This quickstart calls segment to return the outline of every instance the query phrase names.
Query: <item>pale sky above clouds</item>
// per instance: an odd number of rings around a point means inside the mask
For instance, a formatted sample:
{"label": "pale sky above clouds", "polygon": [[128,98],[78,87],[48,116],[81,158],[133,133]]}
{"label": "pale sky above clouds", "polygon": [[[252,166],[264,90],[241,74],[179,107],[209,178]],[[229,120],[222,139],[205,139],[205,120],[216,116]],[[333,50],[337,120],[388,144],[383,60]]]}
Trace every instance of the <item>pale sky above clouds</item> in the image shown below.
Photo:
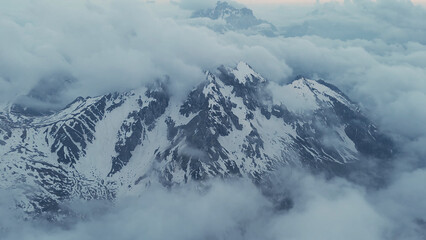
{"label": "pale sky above clouds", "polygon": [[[290,3],[305,4],[314,3],[318,1],[316,0],[237,0],[235,1],[240,2],[246,4],[281,4]],[[426,0],[410,0],[414,3],[417,3],[426,4]],[[339,2],[343,2],[343,0],[321,0],[318,2],[334,2],[338,1]]]}

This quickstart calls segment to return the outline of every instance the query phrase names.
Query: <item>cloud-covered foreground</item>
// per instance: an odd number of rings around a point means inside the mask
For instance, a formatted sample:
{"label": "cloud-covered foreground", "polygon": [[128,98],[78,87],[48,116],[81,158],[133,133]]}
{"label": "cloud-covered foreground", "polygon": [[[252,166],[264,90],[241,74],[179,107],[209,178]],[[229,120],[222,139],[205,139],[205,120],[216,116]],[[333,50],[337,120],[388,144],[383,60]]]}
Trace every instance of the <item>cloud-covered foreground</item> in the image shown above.
{"label": "cloud-covered foreground", "polygon": [[[119,200],[114,206],[101,202],[83,203],[74,203],[69,206],[79,214],[79,218],[69,220],[65,226],[55,226],[31,220],[24,222],[14,217],[15,212],[8,212],[3,200],[0,224],[3,239],[172,239],[325,239],[330,240],[337,239],[424,239],[426,206],[423,200],[426,195],[426,190],[417,183],[426,181],[426,172],[419,170],[413,174],[402,176],[386,189],[371,193],[342,179],[327,180],[297,171],[288,171],[280,172],[274,182],[274,192],[265,197],[256,186],[242,180],[218,181],[206,183],[203,187],[190,185],[170,190],[162,188],[152,188],[139,197]],[[278,210],[277,205],[269,200],[290,197],[294,201],[290,210]]]}

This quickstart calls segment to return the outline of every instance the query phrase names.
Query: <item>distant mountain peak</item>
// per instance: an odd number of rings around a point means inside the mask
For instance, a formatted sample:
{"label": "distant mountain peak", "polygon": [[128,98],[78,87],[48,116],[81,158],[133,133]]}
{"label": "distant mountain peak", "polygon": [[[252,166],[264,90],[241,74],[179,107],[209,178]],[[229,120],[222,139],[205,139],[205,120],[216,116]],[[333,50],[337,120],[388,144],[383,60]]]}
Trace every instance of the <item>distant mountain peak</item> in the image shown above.
{"label": "distant mountain peak", "polygon": [[237,8],[225,1],[218,1],[215,8],[199,10],[193,13],[191,17],[194,18],[209,18],[213,20],[218,20],[220,19],[225,21],[226,25],[221,28],[215,29],[219,31],[236,30],[252,30],[258,33],[262,33],[266,35],[273,35],[277,28],[272,24],[264,20],[256,18],[253,13],[251,9],[245,7],[241,8]]}

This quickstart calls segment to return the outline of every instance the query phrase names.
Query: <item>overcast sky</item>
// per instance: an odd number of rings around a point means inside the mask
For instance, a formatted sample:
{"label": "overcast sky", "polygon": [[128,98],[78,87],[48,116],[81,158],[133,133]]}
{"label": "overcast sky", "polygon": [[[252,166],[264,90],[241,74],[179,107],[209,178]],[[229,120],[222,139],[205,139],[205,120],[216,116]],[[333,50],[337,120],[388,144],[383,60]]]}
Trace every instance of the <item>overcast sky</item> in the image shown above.
{"label": "overcast sky", "polygon": [[[290,4],[288,3],[295,4],[310,4],[315,3],[318,1],[316,0],[237,0],[235,1],[240,2],[246,4]],[[342,2],[345,0],[317,0],[322,3],[327,2]],[[412,0],[413,3],[417,3],[426,4],[426,0]]]}

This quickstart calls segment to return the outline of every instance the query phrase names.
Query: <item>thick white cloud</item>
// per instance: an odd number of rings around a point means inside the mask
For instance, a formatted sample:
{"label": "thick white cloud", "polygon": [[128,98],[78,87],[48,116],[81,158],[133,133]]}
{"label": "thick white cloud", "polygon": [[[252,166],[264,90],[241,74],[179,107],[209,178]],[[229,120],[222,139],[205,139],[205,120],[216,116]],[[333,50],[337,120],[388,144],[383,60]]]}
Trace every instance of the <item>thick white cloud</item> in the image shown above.
{"label": "thick white cloud", "polygon": [[6,205],[0,205],[2,211],[0,229],[3,239],[123,239],[210,239],[307,239],[325,239],[329,240],[350,239],[423,239],[425,233],[421,222],[426,210],[423,199],[426,194],[419,182],[425,180],[426,175],[424,171],[419,171],[399,177],[390,187],[374,193],[369,192],[342,179],[325,180],[321,177],[314,177],[304,172],[294,170],[279,172],[273,183],[275,194],[290,196],[294,202],[294,206],[289,210],[277,210],[269,200],[261,194],[257,186],[243,180],[219,181],[208,182],[202,185],[188,185],[170,190],[159,188],[152,188],[137,198],[122,199],[113,206],[102,202],[82,203],[74,203],[70,206],[82,217],[72,219],[65,225],[60,226],[34,221],[22,221],[13,216],[13,211],[4,211]]}
{"label": "thick white cloud", "polygon": [[[1,20],[1,47],[0,66],[1,102],[9,101],[18,95],[27,93],[41,78],[54,72],[63,71],[75,77],[78,81],[75,91],[71,96],[82,95],[96,95],[111,91],[121,91],[138,87],[164,75],[170,76],[174,87],[184,92],[203,79],[202,71],[215,68],[222,64],[232,65],[241,60],[251,62],[267,75],[271,68],[281,67],[280,75],[285,76],[290,71],[284,62],[280,61],[267,50],[260,46],[244,47],[230,43],[220,35],[206,28],[189,26],[169,17],[161,17],[165,14],[155,4],[136,1],[111,1],[101,2],[75,1],[62,4],[54,4],[49,1],[34,2],[21,0],[1,8],[0,12]],[[180,12],[177,6],[168,5],[164,7]],[[256,59],[263,59],[267,64]]]}

